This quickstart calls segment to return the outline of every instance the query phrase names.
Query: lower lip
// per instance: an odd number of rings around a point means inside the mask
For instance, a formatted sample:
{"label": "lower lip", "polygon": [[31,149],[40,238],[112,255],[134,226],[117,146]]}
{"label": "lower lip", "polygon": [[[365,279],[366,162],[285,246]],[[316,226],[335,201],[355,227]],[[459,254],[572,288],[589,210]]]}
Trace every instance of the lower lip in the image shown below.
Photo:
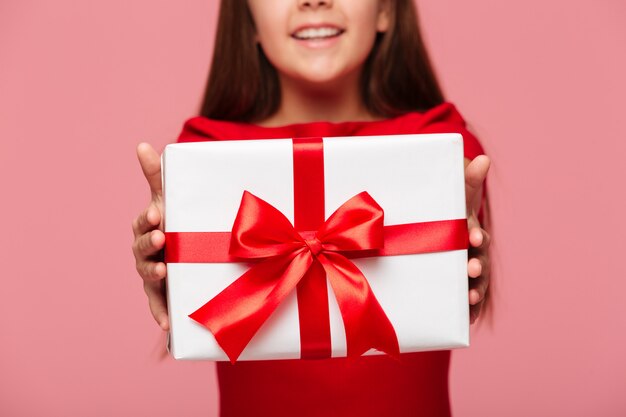
{"label": "lower lip", "polygon": [[323,38],[313,39],[300,39],[293,37],[292,38],[300,45],[313,49],[327,48],[332,46],[339,42],[339,38],[343,35],[343,32],[335,36]]}

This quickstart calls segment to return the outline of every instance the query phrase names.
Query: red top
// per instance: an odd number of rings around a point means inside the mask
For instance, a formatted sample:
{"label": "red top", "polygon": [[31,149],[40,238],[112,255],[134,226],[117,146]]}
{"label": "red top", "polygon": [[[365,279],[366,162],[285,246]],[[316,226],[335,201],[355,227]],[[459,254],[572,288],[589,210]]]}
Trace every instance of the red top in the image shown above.
{"label": "red top", "polygon": [[[243,361],[233,365],[228,362],[218,362],[217,367],[220,392],[220,415],[224,417],[253,415],[288,416],[345,416],[349,415],[368,416],[449,416],[448,379],[450,350],[402,354],[400,363],[384,355],[313,360]],[[321,122],[293,124],[279,127],[264,127],[252,124],[208,119],[200,116],[188,119],[177,142],[215,140],[256,139],[301,137],[363,136],[368,135],[430,133],[459,133],[463,135],[465,157],[471,159],[485,152],[477,138],[467,130],[465,121],[452,103],[443,103],[423,113],[411,112],[395,118],[378,121],[346,122],[339,123]],[[482,211],[478,216],[482,221]]]}

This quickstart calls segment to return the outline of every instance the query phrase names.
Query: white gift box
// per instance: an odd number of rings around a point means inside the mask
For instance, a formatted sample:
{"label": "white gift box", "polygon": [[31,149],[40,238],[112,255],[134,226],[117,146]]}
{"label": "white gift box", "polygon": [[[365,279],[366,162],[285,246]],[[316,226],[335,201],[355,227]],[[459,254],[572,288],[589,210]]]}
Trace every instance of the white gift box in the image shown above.
{"label": "white gift box", "polygon": [[[362,191],[367,191],[384,210],[385,225],[389,225],[466,218],[463,151],[463,138],[459,133],[427,134],[323,138],[325,212],[327,217],[347,200]],[[165,232],[230,232],[245,189],[278,208],[293,224],[294,216],[294,186],[293,147],[291,138],[258,140],[214,141],[173,144],[166,146],[162,158],[164,194]],[[436,252],[351,259],[363,273],[379,303],[395,329],[401,353],[456,348],[469,346],[469,309],[468,304],[467,249]],[[192,360],[229,360],[209,330],[190,318],[190,314],[214,297],[251,267],[250,262],[226,262],[222,263],[167,263],[167,297],[170,321],[168,349],[174,358]],[[300,359],[301,351],[297,299],[294,290],[261,327],[237,360]],[[341,315],[331,287],[328,287],[332,358],[346,356],[346,338]],[[365,354],[380,353],[372,349]]]}

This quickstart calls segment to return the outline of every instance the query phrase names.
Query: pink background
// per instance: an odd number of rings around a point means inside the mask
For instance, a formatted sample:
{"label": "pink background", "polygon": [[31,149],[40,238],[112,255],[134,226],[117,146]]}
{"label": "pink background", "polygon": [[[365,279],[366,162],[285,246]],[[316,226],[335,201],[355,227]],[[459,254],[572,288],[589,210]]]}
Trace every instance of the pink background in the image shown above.
{"label": "pink background", "polygon": [[[212,363],[157,361],[165,338],[152,319],[131,252],[131,221],[150,198],[135,157],[135,144],[145,139],[160,148],[174,140],[184,120],[197,110],[212,50],[216,5],[214,1],[2,1],[0,5],[0,182],[1,186],[0,413],[4,416],[172,416],[209,416],[217,414],[216,382]],[[474,128],[493,160],[490,181],[496,227],[496,308],[494,325],[473,329],[472,348],[454,353],[451,380],[453,410],[457,416],[626,416],[626,360],[623,355],[626,336],[624,237],[626,232],[623,164],[626,153],[626,125],[623,118],[626,68],[626,8],[621,0],[505,1],[419,0],[423,28],[445,90]]]}

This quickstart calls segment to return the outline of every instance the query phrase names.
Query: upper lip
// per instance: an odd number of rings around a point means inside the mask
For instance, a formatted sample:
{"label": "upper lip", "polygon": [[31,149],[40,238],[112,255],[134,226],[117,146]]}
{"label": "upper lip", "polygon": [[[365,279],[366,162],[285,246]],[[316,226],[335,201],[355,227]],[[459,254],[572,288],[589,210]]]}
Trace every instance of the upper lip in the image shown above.
{"label": "upper lip", "polygon": [[297,26],[291,33],[291,36],[293,36],[300,31],[305,29],[324,28],[330,28],[337,29],[341,32],[345,31],[346,30],[342,27],[336,24],[331,23],[327,23],[321,22],[323,23],[308,23]]}

